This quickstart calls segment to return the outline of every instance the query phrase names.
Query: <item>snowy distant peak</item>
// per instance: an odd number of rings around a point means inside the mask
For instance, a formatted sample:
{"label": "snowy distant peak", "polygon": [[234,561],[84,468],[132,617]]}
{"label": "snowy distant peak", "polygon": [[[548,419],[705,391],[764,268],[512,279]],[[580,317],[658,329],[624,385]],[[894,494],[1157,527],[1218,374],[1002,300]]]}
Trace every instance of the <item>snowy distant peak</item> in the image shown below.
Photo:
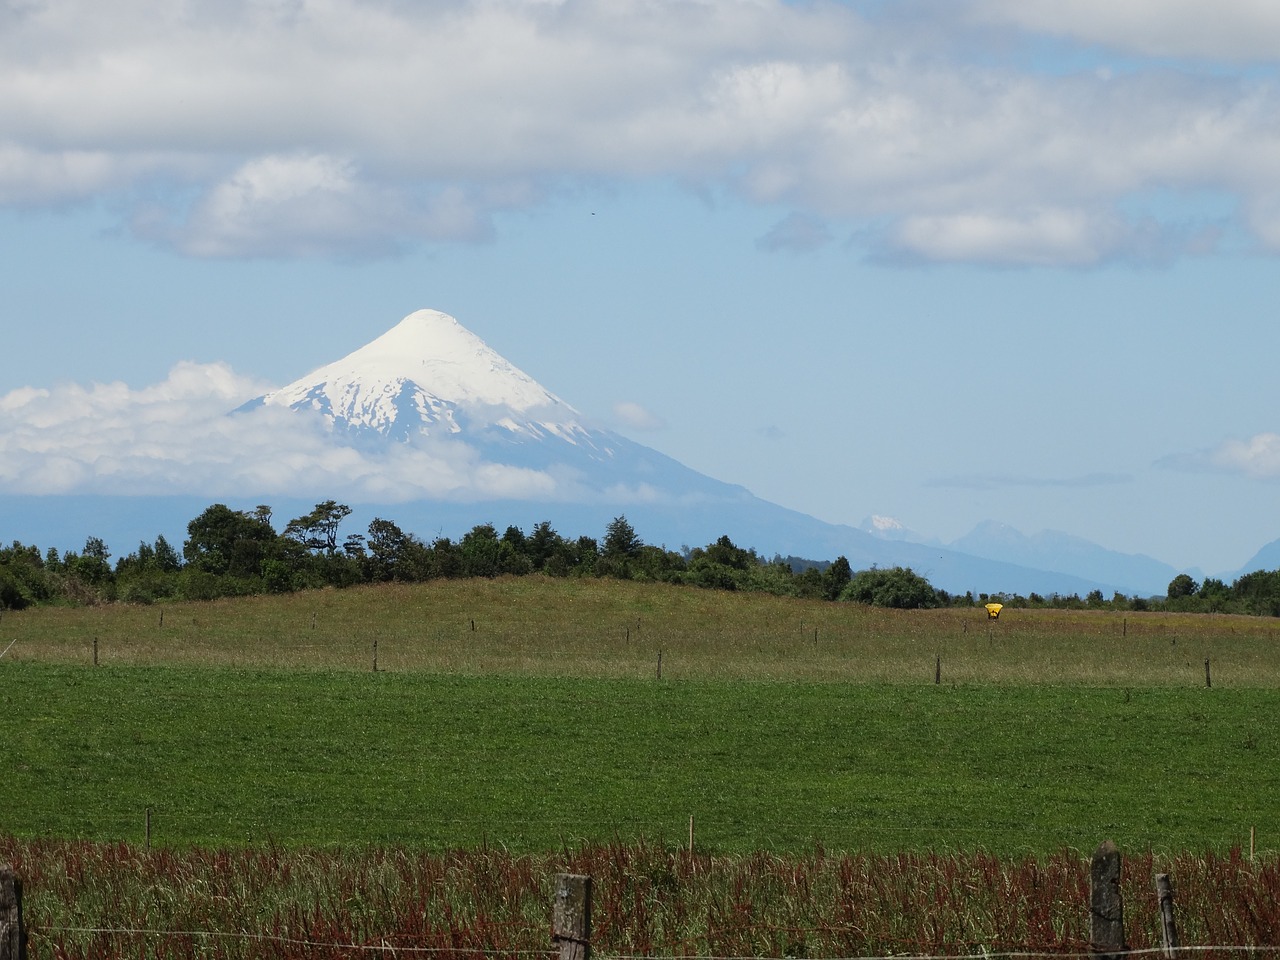
{"label": "snowy distant peak", "polygon": [[904,524],[894,518],[878,515],[872,515],[863,521],[863,529],[885,536],[892,536],[905,530]]}
{"label": "snowy distant peak", "polygon": [[464,419],[471,425],[495,425],[514,435],[556,435],[569,440],[584,431],[578,412],[498,354],[454,318],[442,312],[423,309],[410,314],[389,331],[359,349],[260,399],[265,404],[316,410],[335,423],[354,429],[371,429],[403,440],[418,432],[434,434],[462,432]]}
{"label": "snowy distant peak", "polygon": [[868,533],[882,540],[910,542],[915,543],[925,543],[929,542],[925,537],[908,528],[895,518],[873,514],[863,520],[858,529]]}

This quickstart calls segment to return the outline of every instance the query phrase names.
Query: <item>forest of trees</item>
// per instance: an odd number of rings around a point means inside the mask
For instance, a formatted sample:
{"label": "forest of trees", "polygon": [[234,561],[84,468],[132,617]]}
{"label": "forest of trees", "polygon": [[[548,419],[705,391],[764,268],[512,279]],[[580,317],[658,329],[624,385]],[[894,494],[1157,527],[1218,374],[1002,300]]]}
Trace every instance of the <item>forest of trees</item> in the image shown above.
{"label": "forest of trees", "polygon": [[388,519],[374,518],[364,534],[339,532],[352,509],[329,499],[277,531],[268,505],[244,512],[214,503],[189,522],[180,552],[162,536],[111,563],[112,555],[103,540],[89,536],[82,551],[61,553],[15,542],[0,549],[0,609],[19,609],[36,604],[155,603],[390,582],[416,582],[445,578],[539,575],[558,577],[609,577],[906,608],[977,605],[996,599],[1007,606],[1227,612],[1280,616],[1280,571],[1250,573],[1229,585],[1211,578],[1199,583],[1182,573],[1170,583],[1166,597],[1085,596],[949,595],[910,569],[898,567],[854,571],[845,556],[826,562],[792,557],[765,558],[723,536],[710,545],[677,552],[645,543],[623,515],[609,522],[601,541],[587,535],[568,540],[544,521],[527,533],[512,525],[500,534],[493,524],[478,524],[457,541],[442,536],[429,544]]}

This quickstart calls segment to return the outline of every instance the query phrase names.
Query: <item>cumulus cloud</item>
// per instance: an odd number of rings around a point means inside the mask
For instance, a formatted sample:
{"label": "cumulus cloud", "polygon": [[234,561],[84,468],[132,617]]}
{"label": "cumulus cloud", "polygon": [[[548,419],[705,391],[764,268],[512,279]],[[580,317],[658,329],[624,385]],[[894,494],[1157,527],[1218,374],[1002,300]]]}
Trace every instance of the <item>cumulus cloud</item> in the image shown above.
{"label": "cumulus cloud", "polygon": [[192,206],[185,223],[171,224],[163,207],[141,211],[134,219],[134,230],[144,237],[170,242],[188,254],[205,257],[248,256],[304,256],[312,254],[374,255],[393,251],[408,238],[439,240],[478,240],[489,235],[491,228],[486,215],[478,211],[461,190],[450,186],[424,196],[367,182],[350,160],[318,155],[270,156],[253,159],[208,189]]}
{"label": "cumulus cloud", "polygon": [[[1176,239],[1190,230],[1177,197],[1227,196],[1241,212],[1233,226],[1265,250],[1280,253],[1280,222],[1273,183],[1280,156],[1280,83],[1249,65],[1280,54],[1280,14],[1259,0],[1105,2],[1101,0],[958,0],[923,4],[930,16],[906,16],[894,5],[792,4],[771,0],[719,4],[669,0],[582,4],[479,0],[410,5],[389,0],[190,2],[33,0],[0,8],[0,204],[30,206],[112,197],[136,234],[198,257],[380,255],[420,242],[473,241],[491,235],[496,213],[542,202],[570,182],[615,185],[646,178],[668,179],[796,211],[760,240],[765,249],[812,250],[832,228],[870,239],[875,252],[925,260],[1078,265],[1146,254],[1155,235],[1164,256],[1205,251]],[[1095,71],[1028,68],[1044,38],[1075,45],[1103,64]],[[1157,189],[1170,199],[1141,219],[1129,212],[1133,198]],[[1126,59],[1108,70],[1098,45]]]}
{"label": "cumulus cloud", "polygon": [[266,405],[229,416],[228,411],[269,389],[267,385],[236,375],[226,364],[180,363],[158,384],[137,390],[122,383],[82,385],[66,384],[50,389],[20,388],[0,397],[0,492],[19,494],[65,494],[82,493],[132,495],[191,494],[219,497],[241,495],[248,489],[265,495],[338,496],[358,501],[395,502],[427,497],[446,499],[553,498],[566,493],[565,482],[545,472],[486,462],[472,446],[452,440],[392,445],[381,451],[363,451],[335,443],[324,419]]}

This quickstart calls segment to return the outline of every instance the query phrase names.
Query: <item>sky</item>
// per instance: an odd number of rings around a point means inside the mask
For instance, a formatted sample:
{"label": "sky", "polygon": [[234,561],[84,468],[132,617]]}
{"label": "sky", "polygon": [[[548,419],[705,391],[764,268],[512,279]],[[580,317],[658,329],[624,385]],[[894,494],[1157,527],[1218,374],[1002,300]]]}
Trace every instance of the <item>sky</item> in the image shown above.
{"label": "sky", "polygon": [[230,451],[223,411],[361,347],[419,307],[443,310],[590,419],[763,498],[838,524],[885,517],[946,543],[993,519],[1029,534],[1052,529],[1208,573],[1235,569],[1280,533],[1280,324],[1280,6],[1260,0],[903,0],[895,2],[407,0],[0,0],[0,493],[175,492],[230,496],[248,474],[234,458],[275,459],[302,474],[306,451],[264,431]]}

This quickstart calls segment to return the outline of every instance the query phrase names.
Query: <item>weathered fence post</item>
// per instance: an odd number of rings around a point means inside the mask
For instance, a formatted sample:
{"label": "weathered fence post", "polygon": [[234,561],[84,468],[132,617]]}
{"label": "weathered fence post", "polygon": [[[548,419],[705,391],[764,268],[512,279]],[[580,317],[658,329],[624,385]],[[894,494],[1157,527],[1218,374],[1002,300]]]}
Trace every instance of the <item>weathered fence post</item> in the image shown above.
{"label": "weathered fence post", "polygon": [[1168,874],[1161,873],[1156,876],[1156,887],[1160,911],[1163,947],[1163,954],[1166,960],[1175,960],[1180,945],[1177,932],[1175,914],[1173,892]]}
{"label": "weathered fence post", "polygon": [[27,960],[27,940],[22,913],[22,882],[10,866],[0,867],[0,960]]}
{"label": "weathered fence post", "polygon": [[559,960],[591,960],[591,877],[583,875],[561,874],[557,877],[553,916],[552,940],[559,948]]}
{"label": "weathered fence post", "polygon": [[1210,659],[1206,658],[1204,662],[1206,683],[1207,689],[1212,687],[1211,678]]}
{"label": "weathered fence post", "polygon": [[936,658],[935,669],[935,685],[939,685],[941,678],[941,659],[939,654]]}
{"label": "weathered fence post", "polygon": [[1103,960],[1113,960],[1120,957],[1127,949],[1124,932],[1123,905],[1120,889],[1121,863],[1121,854],[1113,842],[1109,840],[1102,843],[1092,854],[1090,876],[1091,904],[1090,951]]}

